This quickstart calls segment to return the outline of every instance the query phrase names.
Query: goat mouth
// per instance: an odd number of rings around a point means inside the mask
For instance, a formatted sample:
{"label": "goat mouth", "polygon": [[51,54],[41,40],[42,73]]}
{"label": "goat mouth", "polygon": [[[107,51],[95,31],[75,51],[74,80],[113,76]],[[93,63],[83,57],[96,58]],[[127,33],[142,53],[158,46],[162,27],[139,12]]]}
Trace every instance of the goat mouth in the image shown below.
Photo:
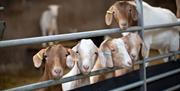
{"label": "goat mouth", "polygon": [[89,73],[87,70],[86,72],[82,72],[83,75],[88,75]]}
{"label": "goat mouth", "polygon": [[88,72],[84,73],[81,74],[85,75],[88,75],[90,73]]}
{"label": "goat mouth", "polygon": [[59,79],[63,76],[60,74],[55,74],[57,75],[53,75],[53,79]]}
{"label": "goat mouth", "polygon": [[53,79],[56,80],[60,79],[62,76],[54,76]]}
{"label": "goat mouth", "polygon": [[55,80],[61,79],[60,78],[62,77],[60,76],[56,77],[52,78]]}
{"label": "goat mouth", "polygon": [[132,65],[125,65],[121,66],[124,68],[128,68],[128,69],[132,68]]}

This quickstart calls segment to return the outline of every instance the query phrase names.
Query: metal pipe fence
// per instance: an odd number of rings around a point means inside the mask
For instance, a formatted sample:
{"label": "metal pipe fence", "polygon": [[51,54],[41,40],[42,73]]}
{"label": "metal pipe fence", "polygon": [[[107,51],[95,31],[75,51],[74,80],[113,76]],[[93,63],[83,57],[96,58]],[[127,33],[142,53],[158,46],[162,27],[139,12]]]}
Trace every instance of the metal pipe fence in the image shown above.
{"label": "metal pipe fence", "polygon": [[[136,8],[138,12],[138,26],[141,26],[142,29],[139,31],[139,34],[143,41],[144,39],[144,20],[143,16],[144,18],[143,13],[143,9],[142,0],[135,0],[136,4]],[[146,75],[145,59],[145,58],[141,56],[140,57],[142,60],[143,58],[142,64],[140,64],[140,79],[144,81],[142,86],[141,87],[141,91],[146,91],[147,90]]]}
{"label": "metal pipe fence", "polygon": [[180,84],[179,83],[178,85],[171,87],[163,91],[174,91],[178,89],[180,89]]}
{"label": "metal pipe fence", "polygon": [[[102,36],[114,33],[131,32],[140,31],[141,36],[143,39],[144,35],[144,30],[147,31],[153,31],[149,29],[161,28],[165,28],[173,26],[177,26],[180,25],[180,22],[168,24],[156,25],[148,26],[144,26],[143,22],[142,5],[142,0],[135,0],[137,4],[137,8],[139,16],[139,26],[128,28],[128,30],[126,31],[120,31],[120,29],[119,28],[111,29],[105,29],[93,31],[82,32],[65,34],[55,35],[38,37],[26,38],[20,39],[6,40],[0,41],[0,48],[14,46],[26,45],[33,44],[37,44],[46,42],[59,41],[63,41],[72,40],[90,37]],[[166,77],[177,73],[180,72],[180,68],[175,70],[171,71],[155,76],[146,79],[146,72],[145,63],[150,61],[167,57],[172,56],[178,54],[180,54],[180,51],[175,51],[177,52],[174,52],[158,56],[154,57],[146,58],[144,60],[144,58],[140,61],[139,61],[134,64],[142,64],[140,67],[140,75],[141,81],[138,81],[134,83],[118,88],[111,91],[118,90],[126,90],[134,87],[141,86],[142,86],[141,90],[146,91],[147,89],[146,85],[150,82]],[[108,68],[89,73],[88,75],[78,75],[70,77],[57,80],[50,80],[36,83],[18,87],[10,89],[4,90],[5,91],[24,91],[33,90],[59,84],[66,82],[67,82],[84,78],[108,72],[111,72],[121,68],[115,67],[111,68]]]}
{"label": "metal pipe fence", "polygon": [[[0,41],[0,48],[5,47],[16,46],[25,45],[34,44],[38,44],[46,42],[59,41],[65,41],[78,39],[90,37],[102,36],[114,33],[132,32],[138,31],[142,29],[143,28],[139,27],[135,26],[135,27],[128,28],[127,31],[122,31],[118,28],[108,29],[95,30],[93,31],[81,32],[65,34],[54,35],[46,36],[37,37],[27,38],[18,39],[6,40]],[[178,23],[165,24],[157,25],[146,26],[144,27],[145,31],[153,31],[148,29],[160,28],[158,27],[165,28],[173,26],[177,26],[180,25],[180,22],[176,22]]]}
{"label": "metal pipe fence", "polygon": [[[86,75],[81,75],[83,74],[78,75],[65,78],[64,78],[57,80],[49,80],[45,81],[32,84],[22,86],[15,88],[4,90],[2,91],[26,91],[33,90],[46,87],[49,86],[50,86],[63,83],[71,81],[80,79],[90,77],[88,76],[92,76],[101,74],[105,73],[112,72],[118,69],[121,69],[121,67],[114,67],[112,68],[107,68],[92,72],[90,74]],[[160,59],[171,56],[175,54],[180,54],[180,51],[172,53],[169,53],[164,55],[152,57],[147,58],[146,60],[149,60],[144,62],[148,62],[153,61]],[[135,63],[136,64],[142,64],[143,60],[141,60]]]}
{"label": "metal pipe fence", "polygon": [[[180,68],[173,70],[168,72],[157,75],[149,78],[147,78],[147,83],[148,83],[161,79],[175,74],[180,72]],[[144,81],[142,80],[140,81],[138,81],[136,82],[122,87],[111,90],[109,91],[123,91],[137,87],[141,85],[143,85]],[[169,91],[169,90],[168,89],[168,91]]]}

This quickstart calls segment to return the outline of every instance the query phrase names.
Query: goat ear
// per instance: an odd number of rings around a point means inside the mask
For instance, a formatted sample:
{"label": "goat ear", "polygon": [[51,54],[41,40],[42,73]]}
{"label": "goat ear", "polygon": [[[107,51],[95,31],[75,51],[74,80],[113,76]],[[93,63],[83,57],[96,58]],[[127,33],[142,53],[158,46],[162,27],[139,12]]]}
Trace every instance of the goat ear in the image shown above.
{"label": "goat ear", "polygon": [[112,23],[113,15],[113,8],[112,5],[108,11],[106,11],[105,20],[106,24],[109,25]]}
{"label": "goat ear", "polygon": [[102,67],[113,67],[113,64],[111,50],[107,47],[106,43],[104,43],[100,46],[99,55],[99,59],[101,63]]}
{"label": "goat ear", "polygon": [[66,63],[67,67],[71,69],[72,67],[73,69],[74,64],[72,56],[73,54],[73,50],[69,49],[67,49],[68,53],[66,60]]}
{"label": "goat ear", "polygon": [[137,32],[135,32],[137,38],[141,44],[140,52],[143,58],[144,57],[147,55],[147,47],[144,42],[141,38]]}
{"label": "goat ear", "polygon": [[132,6],[131,9],[130,14],[131,12],[131,16],[134,21],[137,21],[138,19],[138,14],[136,8],[137,7]]}
{"label": "goat ear", "polygon": [[73,51],[77,52],[78,50],[78,49],[80,42],[79,43],[75,45],[72,49]]}
{"label": "goat ear", "polygon": [[66,63],[67,67],[71,69],[72,67],[73,69],[74,63],[71,55],[68,55],[66,61]]}
{"label": "goat ear", "polygon": [[46,49],[41,49],[40,51],[33,56],[33,62],[35,67],[38,68],[42,65],[42,62],[44,58],[44,56]]}

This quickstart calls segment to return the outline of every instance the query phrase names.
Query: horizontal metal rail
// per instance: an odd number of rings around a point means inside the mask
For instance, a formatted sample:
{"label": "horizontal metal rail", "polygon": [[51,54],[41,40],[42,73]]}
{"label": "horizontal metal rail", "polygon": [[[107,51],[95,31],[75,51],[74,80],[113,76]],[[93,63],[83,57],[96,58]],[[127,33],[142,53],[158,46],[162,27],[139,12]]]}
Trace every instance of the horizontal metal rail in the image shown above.
{"label": "horizontal metal rail", "polygon": [[[148,83],[161,79],[175,74],[180,72],[180,68],[167,72],[166,72],[162,74],[158,75],[148,78],[147,79],[147,83]],[[143,81],[140,81],[130,84],[127,85],[122,87],[111,90],[109,91],[122,91],[134,88],[139,86],[143,84]]]}
{"label": "horizontal metal rail", "polygon": [[[85,78],[91,76],[97,75],[110,72],[114,71],[118,69],[122,69],[121,68],[115,67],[111,68],[102,69],[97,71],[96,71],[89,73],[91,74],[85,75],[79,75],[66,78],[64,78],[57,80],[49,80],[41,82],[31,84],[18,87],[10,89],[4,90],[2,91],[17,91],[21,90],[22,91],[26,91],[33,90],[46,87],[49,86],[55,85],[67,82],[80,79]],[[164,56],[162,55],[158,57],[152,57],[145,59],[148,60],[154,60],[161,59],[165,57],[171,56],[175,54],[180,54],[180,51],[176,51],[178,52],[169,53],[164,55]],[[141,64],[142,62],[143,61],[139,61],[134,64]],[[135,84],[140,84],[144,82],[138,82]],[[148,62],[150,61],[145,61]]]}
{"label": "horizontal metal rail", "polygon": [[180,84],[176,85],[165,90],[163,91],[174,91],[178,89],[180,89]]}
{"label": "horizontal metal rail", "polygon": [[[147,62],[157,61],[158,59],[162,59],[167,57],[176,55],[180,54],[180,51],[175,51],[175,52],[163,54],[158,56],[150,57],[145,59],[146,63]],[[142,64],[143,62],[141,59],[140,61],[138,61],[134,64]]]}
{"label": "horizontal metal rail", "polygon": [[[132,27],[128,29],[126,30],[128,31],[120,31],[120,29],[119,28],[109,29],[105,29],[93,31],[82,32],[74,33],[64,34],[54,35],[48,36],[36,37],[28,38],[18,39],[8,40],[0,41],[0,48],[5,47],[15,46],[22,45],[37,44],[46,42],[57,41],[64,41],[77,39],[91,37],[102,36],[110,34],[115,33],[130,32],[137,31],[141,30],[141,27]],[[145,26],[144,29],[150,29],[159,28],[159,27],[164,28],[173,26],[177,26],[180,25],[180,22],[176,22],[178,23],[165,24],[159,25]],[[147,31],[149,30],[145,30]]]}
{"label": "horizontal metal rail", "polygon": [[103,69],[96,71],[89,73],[91,74],[85,75],[80,74],[78,75],[69,77],[60,79],[58,80],[49,80],[41,82],[31,84],[22,86],[15,88],[4,90],[2,91],[26,91],[33,90],[41,88],[45,88],[46,87],[55,85],[67,82],[76,80],[89,77],[90,76],[98,75],[101,74],[111,72],[121,68],[117,67],[112,67],[114,68],[109,68]]}

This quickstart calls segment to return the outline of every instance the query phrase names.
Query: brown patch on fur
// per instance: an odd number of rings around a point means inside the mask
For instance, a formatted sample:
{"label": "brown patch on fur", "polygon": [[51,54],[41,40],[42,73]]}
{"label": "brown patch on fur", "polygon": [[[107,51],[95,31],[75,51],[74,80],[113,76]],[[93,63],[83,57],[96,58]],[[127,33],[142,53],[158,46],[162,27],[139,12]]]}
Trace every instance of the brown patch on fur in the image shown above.
{"label": "brown patch on fur", "polygon": [[114,17],[114,18],[119,25],[120,29],[121,27],[120,21],[126,21],[125,25],[127,25],[126,28],[130,26],[134,26],[137,25],[137,18],[138,16],[136,8],[134,5],[132,5],[126,1],[118,1],[116,2],[110,7],[106,13],[105,18],[106,24],[109,25],[112,23],[113,15]]}
{"label": "brown patch on fur", "polygon": [[[43,58],[44,60],[45,58],[45,60],[44,64],[39,65],[42,66],[44,65],[45,69],[44,67],[44,71],[43,76],[42,76],[40,81],[43,81],[52,79],[56,78],[60,78],[64,75],[64,71],[66,66],[66,57],[68,54],[68,53],[67,49],[60,44],[56,45],[54,45],[50,47],[46,50],[43,49],[35,55],[37,58],[37,54],[40,53]],[[61,85],[54,85],[56,86],[51,86],[46,88],[40,89],[38,90],[41,91],[54,91],[59,90],[57,91],[62,91],[62,89]],[[60,74],[56,77],[54,77],[53,73],[52,75],[52,71],[55,71],[56,70],[52,68],[56,67],[60,68],[57,70],[60,70]],[[34,60],[34,56],[33,59],[35,65],[37,60]],[[40,57],[38,61],[42,61],[42,60]]]}

